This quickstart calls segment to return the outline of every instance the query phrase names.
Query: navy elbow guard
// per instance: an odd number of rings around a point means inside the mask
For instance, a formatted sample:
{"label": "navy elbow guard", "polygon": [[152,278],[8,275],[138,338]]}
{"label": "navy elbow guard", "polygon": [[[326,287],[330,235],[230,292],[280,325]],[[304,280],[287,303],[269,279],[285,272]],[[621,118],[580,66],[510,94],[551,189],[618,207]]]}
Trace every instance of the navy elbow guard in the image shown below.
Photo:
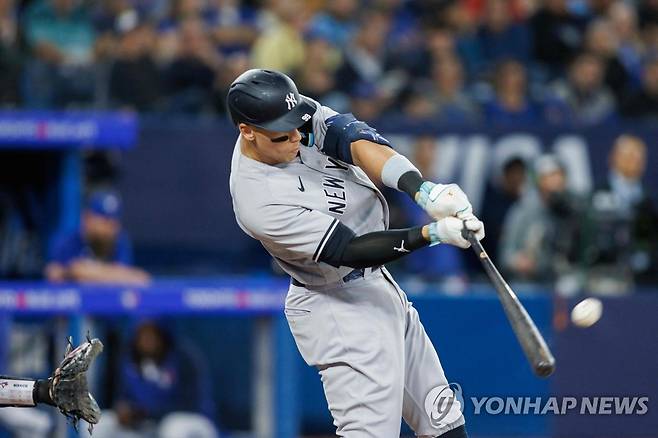
{"label": "navy elbow guard", "polygon": [[346,114],[339,114],[331,117],[326,120],[327,132],[323,144],[322,152],[331,157],[349,164],[354,164],[351,152],[351,143],[360,140],[366,140],[386,146],[391,147],[390,142],[365,122],[357,120],[351,112]]}

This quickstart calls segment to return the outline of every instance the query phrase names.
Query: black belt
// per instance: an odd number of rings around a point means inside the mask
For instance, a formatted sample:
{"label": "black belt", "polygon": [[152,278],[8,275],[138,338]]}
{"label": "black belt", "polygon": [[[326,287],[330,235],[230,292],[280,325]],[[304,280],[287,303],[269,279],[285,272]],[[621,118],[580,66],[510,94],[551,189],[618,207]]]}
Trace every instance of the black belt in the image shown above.
{"label": "black belt", "polygon": [[[343,277],[342,281],[346,283],[355,279],[364,277],[366,268],[359,269],[355,269]],[[291,283],[295,286],[302,287],[306,287],[306,285],[291,277]],[[380,266],[375,266],[370,269],[374,272],[380,268]]]}

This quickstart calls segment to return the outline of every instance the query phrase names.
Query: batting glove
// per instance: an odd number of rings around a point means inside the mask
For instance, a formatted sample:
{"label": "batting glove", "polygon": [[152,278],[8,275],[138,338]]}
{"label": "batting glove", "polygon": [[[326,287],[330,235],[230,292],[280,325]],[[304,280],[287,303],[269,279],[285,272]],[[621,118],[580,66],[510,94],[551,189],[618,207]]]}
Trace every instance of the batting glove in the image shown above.
{"label": "batting glove", "polygon": [[475,236],[478,241],[482,240],[485,236],[485,228],[483,222],[479,221],[479,219],[471,212],[467,213],[462,213],[457,215],[457,218],[461,220],[463,224],[467,222],[471,223],[474,221],[479,223],[482,226],[477,230],[471,229],[474,233]]}
{"label": "batting glove", "polygon": [[451,216],[430,224],[428,229],[428,233],[430,237],[430,247],[442,243],[447,243],[465,249],[471,246],[470,242],[462,237],[462,230],[465,228],[475,233],[476,237],[480,234],[484,237],[484,228],[483,223],[475,218],[464,221]]}
{"label": "batting glove", "polygon": [[450,216],[458,217],[471,218],[473,211],[472,206],[466,195],[458,185],[454,184],[437,184],[427,181],[421,185],[416,202],[434,219],[439,220]]}

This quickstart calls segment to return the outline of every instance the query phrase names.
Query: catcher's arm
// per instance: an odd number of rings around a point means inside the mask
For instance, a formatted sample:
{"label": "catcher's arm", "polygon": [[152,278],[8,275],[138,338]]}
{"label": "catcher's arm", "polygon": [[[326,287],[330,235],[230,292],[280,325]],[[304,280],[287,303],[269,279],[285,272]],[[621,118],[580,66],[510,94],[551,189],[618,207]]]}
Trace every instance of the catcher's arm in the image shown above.
{"label": "catcher's arm", "polygon": [[0,378],[0,407],[33,407],[41,403],[54,405],[48,393],[48,380],[39,380],[17,377],[6,376],[2,375]]}
{"label": "catcher's arm", "polygon": [[63,360],[50,378],[37,380],[11,377],[0,377],[0,407],[14,406],[19,407],[33,407],[39,404],[47,404],[57,407],[66,417],[71,419],[75,428],[81,418],[89,424],[89,433],[100,419],[100,410],[93,396],[89,393],[86,373],[91,362],[103,350],[103,345],[99,339],[86,339],[88,340],[73,350],[70,339]]}

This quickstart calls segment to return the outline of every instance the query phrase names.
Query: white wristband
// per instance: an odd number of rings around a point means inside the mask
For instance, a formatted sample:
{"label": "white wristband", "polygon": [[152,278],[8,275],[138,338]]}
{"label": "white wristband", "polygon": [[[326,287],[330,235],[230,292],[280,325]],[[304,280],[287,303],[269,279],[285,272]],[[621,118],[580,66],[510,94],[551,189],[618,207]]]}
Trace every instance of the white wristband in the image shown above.
{"label": "white wristband", "polygon": [[36,404],[33,399],[33,393],[35,382],[34,380],[20,380],[0,378],[0,405],[36,406]]}
{"label": "white wristband", "polygon": [[400,154],[395,154],[386,161],[381,172],[381,179],[383,184],[396,190],[400,190],[398,187],[398,182],[401,176],[410,171],[420,172],[406,157]]}

